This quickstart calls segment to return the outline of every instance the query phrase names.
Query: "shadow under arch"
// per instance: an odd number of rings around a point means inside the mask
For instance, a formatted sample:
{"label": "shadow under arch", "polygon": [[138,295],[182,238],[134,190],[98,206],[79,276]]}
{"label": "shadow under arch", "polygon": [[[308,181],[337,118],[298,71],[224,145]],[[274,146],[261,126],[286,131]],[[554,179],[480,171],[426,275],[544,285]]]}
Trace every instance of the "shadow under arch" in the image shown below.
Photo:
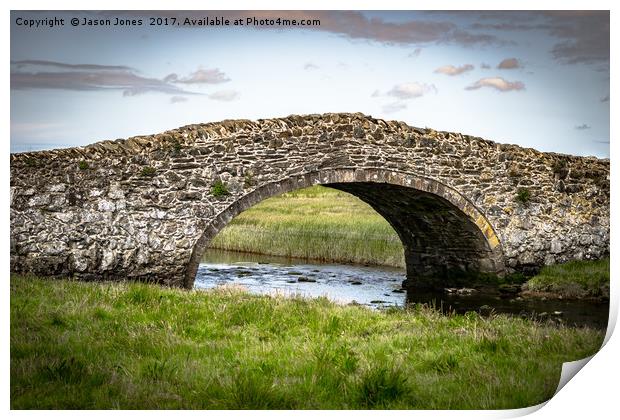
{"label": "shadow under arch", "polygon": [[254,190],[235,201],[211,221],[195,244],[184,278],[184,287],[192,288],[201,258],[213,238],[236,216],[247,209],[270,197],[319,184],[351,193],[367,203],[390,223],[403,242],[408,282],[423,284],[422,279],[440,279],[454,272],[492,273],[502,275],[505,271],[503,251],[497,235],[486,217],[464,196],[452,188],[435,180],[411,173],[367,167],[363,168],[328,168],[291,176],[281,180],[261,185]]}

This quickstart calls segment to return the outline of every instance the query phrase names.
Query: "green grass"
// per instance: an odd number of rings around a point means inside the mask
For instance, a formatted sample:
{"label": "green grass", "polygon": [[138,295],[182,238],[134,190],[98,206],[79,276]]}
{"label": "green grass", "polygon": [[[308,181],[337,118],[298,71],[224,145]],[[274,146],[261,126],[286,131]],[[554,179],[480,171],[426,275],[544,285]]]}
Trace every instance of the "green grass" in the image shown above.
{"label": "green grass", "polygon": [[597,261],[574,261],[562,264],[544,267],[539,274],[531,278],[527,283],[526,289],[537,292],[549,292],[571,298],[596,297],[609,297],[610,271],[610,261],[608,257]]}
{"label": "green grass", "polygon": [[165,408],[348,409],[367,408],[472,409],[525,407],[550,399],[558,383],[562,362],[584,358],[599,350],[604,335],[601,331],[550,326],[498,315],[487,319],[472,313],[460,316],[446,316],[425,307],[402,310],[373,311],[359,306],[340,306],[325,300],[250,295],[238,289],[217,289],[210,291],[189,291],[135,283],[91,283],[12,276],[10,286],[11,409],[37,408],[92,409],[115,408],[136,409]]}
{"label": "green grass", "polygon": [[210,246],[219,249],[292,257],[307,258],[319,260],[404,267],[404,254],[402,245],[396,233],[387,221],[361,200],[349,194],[336,190],[320,186],[315,186],[267,199],[239,215],[215,237]]}

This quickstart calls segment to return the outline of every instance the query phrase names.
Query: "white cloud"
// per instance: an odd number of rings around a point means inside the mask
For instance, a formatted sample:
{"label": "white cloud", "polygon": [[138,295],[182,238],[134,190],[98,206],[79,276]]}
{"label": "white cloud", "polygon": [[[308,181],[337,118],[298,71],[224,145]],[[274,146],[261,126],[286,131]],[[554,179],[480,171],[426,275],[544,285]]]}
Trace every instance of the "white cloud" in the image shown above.
{"label": "white cloud", "polygon": [[499,77],[493,77],[491,78],[484,78],[477,81],[473,84],[465,88],[467,90],[475,90],[479,89],[483,87],[488,87],[493,88],[502,92],[514,91],[518,91],[526,89],[524,83],[520,81],[511,82]]}
{"label": "white cloud", "polygon": [[303,70],[314,70],[319,69],[319,66],[316,65],[310,62],[306,63],[303,68],[305,69]]}
{"label": "white cloud", "polygon": [[232,90],[223,90],[221,91],[217,91],[213,93],[208,95],[209,99],[228,102],[229,101],[233,101],[239,98],[240,97],[240,93],[236,91]]}
{"label": "white cloud", "polygon": [[174,73],[170,74],[164,78],[164,82],[172,83],[195,84],[217,84],[230,81],[230,80],[225,73],[216,68],[210,69],[204,69],[200,68],[193,72],[188,76],[180,78]]}
{"label": "white cloud", "polygon": [[185,102],[189,101],[187,100],[189,99],[183,96],[172,96],[170,99],[170,103],[173,104],[178,103]]}
{"label": "white cloud", "polygon": [[434,73],[438,73],[453,76],[459,75],[470,71],[474,69],[474,66],[470,64],[466,64],[462,66],[457,67],[450,65],[443,66],[435,70]]}
{"label": "white cloud", "polygon": [[397,101],[397,102],[390,103],[382,107],[383,112],[388,113],[392,113],[400,111],[407,108],[407,104],[405,102],[401,101]]}
{"label": "white cloud", "polygon": [[416,82],[411,83],[407,83],[396,85],[389,91],[388,90],[387,95],[395,97],[399,99],[410,99],[420,97],[428,93],[433,92],[438,92],[434,85],[430,85]]}

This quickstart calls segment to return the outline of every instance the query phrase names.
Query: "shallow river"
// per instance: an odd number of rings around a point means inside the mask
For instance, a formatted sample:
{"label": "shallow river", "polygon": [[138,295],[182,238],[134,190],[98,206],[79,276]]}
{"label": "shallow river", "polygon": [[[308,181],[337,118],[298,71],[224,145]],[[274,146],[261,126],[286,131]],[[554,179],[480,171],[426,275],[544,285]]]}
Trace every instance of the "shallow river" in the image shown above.
{"label": "shallow river", "polygon": [[428,303],[446,312],[464,313],[468,311],[505,313],[550,320],[559,324],[563,324],[606,328],[608,316],[608,303],[581,301],[504,298],[492,293],[473,293],[469,295],[461,295],[454,293],[419,293],[411,289],[405,290],[400,287],[405,277],[405,270],[388,267],[373,267],[327,263],[297,259],[208,249],[199,267],[195,282],[195,288],[210,288],[223,285],[238,285],[253,293],[266,294],[299,295],[310,297],[326,297],[334,301],[345,304],[354,302],[371,307],[402,306],[411,303]]}

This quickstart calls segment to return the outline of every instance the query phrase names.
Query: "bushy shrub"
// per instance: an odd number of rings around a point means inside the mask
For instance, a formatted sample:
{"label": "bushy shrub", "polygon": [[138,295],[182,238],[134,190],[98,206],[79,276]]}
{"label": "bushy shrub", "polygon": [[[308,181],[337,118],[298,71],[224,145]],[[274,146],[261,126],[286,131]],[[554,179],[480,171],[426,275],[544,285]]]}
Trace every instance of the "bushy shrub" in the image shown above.
{"label": "bushy shrub", "polygon": [[229,195],[230,193],[227,188],[225,184],[220,180],[216,180],[213,184],[211,190],[212,195],[216,197],[220,197],[222,196]]}
{"label": "bushy shrub", "polygon": [[151,177],[155,175],[156,171],[156,169],[152,167],[148,166],[146,166],[142,168],[141,173],[142,176],[146,176]]}
{"label": "bushy shrub", "polygon": [[515,198],[518,202],[525,204],[529,202],[531,197],[531,195],[530,191],[526,188],[519,188],[517,192],[517,194]]}

